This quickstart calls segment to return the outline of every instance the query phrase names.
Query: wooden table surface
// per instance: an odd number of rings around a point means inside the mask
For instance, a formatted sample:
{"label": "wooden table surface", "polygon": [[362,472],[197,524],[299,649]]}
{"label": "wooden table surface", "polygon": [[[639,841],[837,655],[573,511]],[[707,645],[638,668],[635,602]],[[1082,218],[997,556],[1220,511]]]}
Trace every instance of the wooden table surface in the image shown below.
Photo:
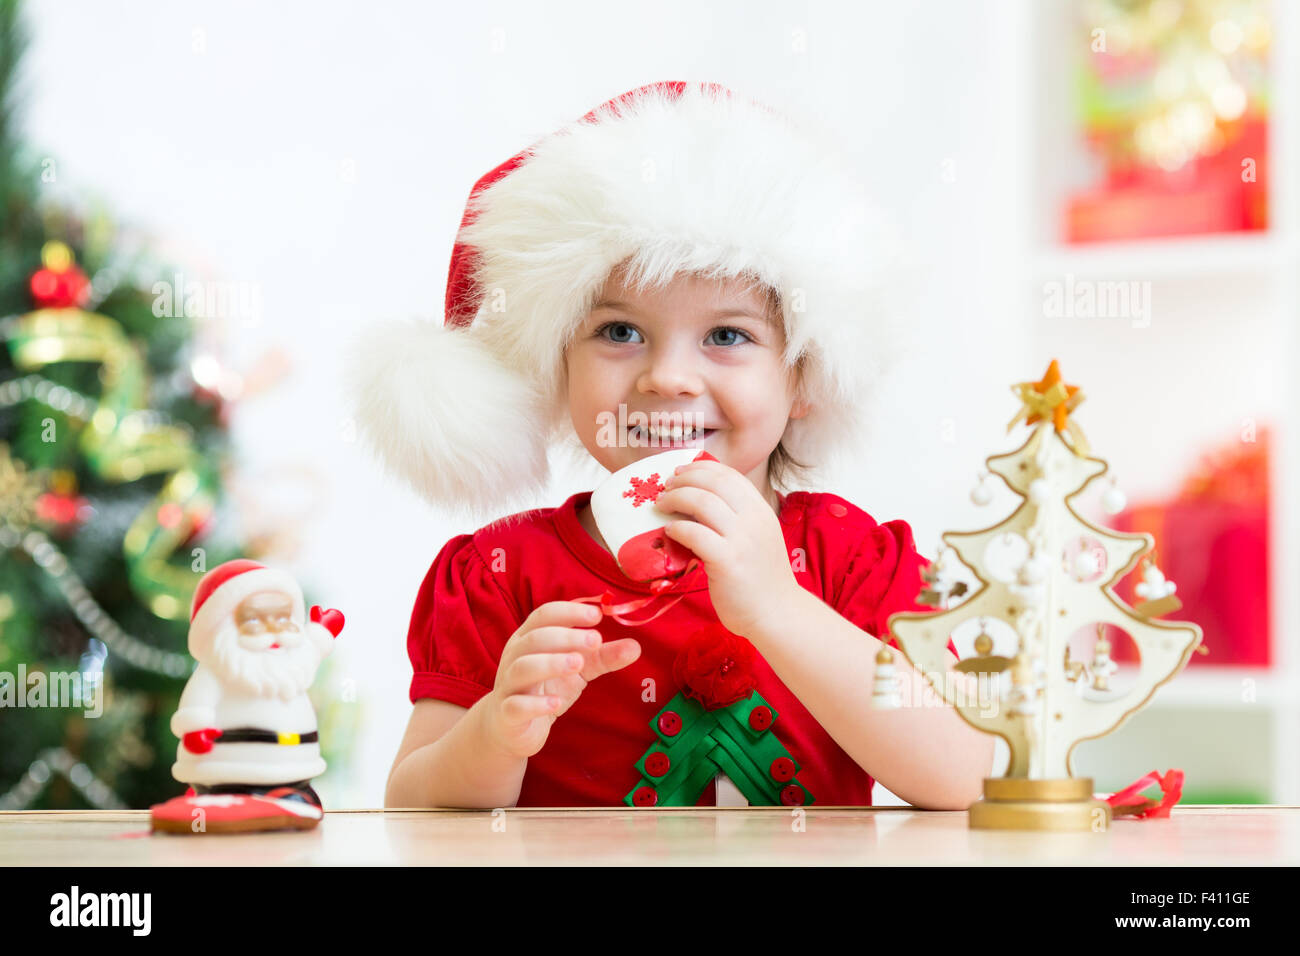
{"label": "wooden table surface", "polygon": [[147,811],[33,811],[0,813],[0,866],[164,865],[653,865],[925,865],[1268,866],[1300,864],[1300,807],[1240,805],[1176,807],[1169,819],[1143,821],[1118,819],[1106,833],[1065,833],[971,831],[965,812],[920,811],[910,807],[808,808],[800,814],[781,808],[558,809],[329,811],[316,831],[204,836],[150,835]]}

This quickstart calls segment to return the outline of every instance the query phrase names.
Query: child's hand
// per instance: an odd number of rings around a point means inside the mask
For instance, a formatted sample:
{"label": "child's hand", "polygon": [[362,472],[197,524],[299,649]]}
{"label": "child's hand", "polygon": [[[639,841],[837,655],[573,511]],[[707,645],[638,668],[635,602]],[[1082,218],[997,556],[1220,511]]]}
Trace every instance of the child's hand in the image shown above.
{"label": "child's hand", "polygon": [[631,664],[640,654],[640,643],[630,637],[603,644],[603,636],[594,627],[602,618],[600,607],[572,601],[553,601],[536,608],[509,640],[502,653],[486,717],[489,734],[506,752],[521,757],[534,756],[544,745],[554,720],[569,709],[591,680]]}
{"label": "child's hand", "polygon": [[692,550],[702,560],[708,577],[710,597],[722,625],[737,635],[752,639],[759,625],[781,610],[791,594],[801,590],[792,570],[780,522],[769,504],[751,481],[730,466],[717,461],[699,460],[682,466],[664,482],[666,490],[659,493],[655,504],[662,510],[689,515],[693,520],[674,520],[663,528],[667,536]]}

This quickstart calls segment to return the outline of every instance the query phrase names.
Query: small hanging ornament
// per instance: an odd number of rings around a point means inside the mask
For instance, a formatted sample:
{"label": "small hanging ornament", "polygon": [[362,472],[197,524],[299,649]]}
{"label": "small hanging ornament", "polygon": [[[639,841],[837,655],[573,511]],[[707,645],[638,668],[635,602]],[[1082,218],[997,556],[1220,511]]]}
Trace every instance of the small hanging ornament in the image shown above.
{"label": "small hanging ornament", "polygon": [[1031,555],[1020,568],[1017,575],[1019,583],[1023,585],[1037,585],[1042,583],[1046,580],[1048,569],[1046,561],[1036,555]]}
{"label": "small hanging ornament", "polygon": [[1007,584],[1007,590],[1014,607],[1022,610],[1041,606],[1045,603],[1047,594],[1046,567],[1041,558],[1030,556],[1016,570],[1013,580]]}
{"label": "small hanging ornament", "polygon": [[66,244],[57,240],[50,240],[43,245],[41,254],[43,267],[32,274],[29,283],[29,289],[36,308],[82,308],[89,299],[92,290],[89,281],[84,272],[74,264],[72,252]]}
{"label": "small hanging ornament", "polygon": [[1135,588],[1136,596],[1146,599],[1134,607],[1135,612],[1145,618],[1155,617],[1175,611],[1181,607],[1181,602],[1175,595],[1176,585],[1173,581],[1166,579],[1163,573],[1153,561],[1154,552],[1143,560],[1143,581],[1137,584]]}
{"label": "small hanging ornament", "polygon": [[1010,583],[1016,580],[1020,569],[1030,557],[1033,549],[1029,541],[1023,535],[1009,531],[990,538],[984,548],[983,562],[988,574],[997,580]]}
{"label": "small hanging ornament", "polygon": [[186,547],[203,537],[212,525],[214,513],[211,507],[205,506],[194,510],[189,514],[192,522],[192,529],[180,543],[180,547]]}
{"label": "small hanging ornament", "polygon": [[1050,498],[1050,486],[1047,480],[1042,478],[1037,478],[1032,481],[1027,489],[1030,500],[1040,506]]}
{"label": "small hanging ornament", "polygon": [[1011,668],[1012,676],[1012,685],[1009,697],[1010,703],[1010,713],[1014,716],[1033,717],[1038,711],[1037,699],[1038,688],[1027,657],[1021,650],[1013,660]]}
{"label": "small hanging ornament", "polygon": [[50,472],[50,490],[57,494],[66,496],[75,494],[79,488],[75,472],[69,469],[56,469]]}
{"label": "small hanging ornament", "polygon": [[1095,537],[1088,535],[1080,535],[1069,540],[1063,549],[1061,568],[1068,575],[1080,583],[1096,581],[1108,570],[1109,558],[1105,545]]}
{"label": "small hanging ornament", "polygon": [[951,550],[940,543],[935,561],[926,566],[922,573],[922,578],[925,584],[918,596],[918,602],[933,607],[948,608],[952,598],[962,597],[968,590],[966,583],[953,578],[947,559]]}
{"label": "small hanging ornament", "polygon": [[1072,682],[1077,682],[1077,687],[1081,692],[1084,681],[1079,680],[1087,674],[1087,669],[1083,662],[1071,660],[1069,644],[1067,644],[1065,650],[1064,662],[1065,680]]}
{"label": "small hanging ornament", "polygon": [[1099,557],[1094,550],[1081,550],[1075,557],[1073,564],[1074,577],[1079,581],[1086,581],[1097,575],[1101,568]]}
{"label": "small hanging ornament", "polygon": [[74,529],[84,522],[92,515],[94,510],[90,505],[88,499],[76,494],[69,495],[48,492],[41,495],[37,501],[37,516],[47,525],[64,532]]}
{"label": "small hanging ornament", "polygon": [[873,709],[887,710],[900,708],[902,703],[897,680],[893,653],[888,646],[882,646],[875,656],[875,670],[871,703]]}
{"label": "small hanging ornament", "polygon": [[1110,515],[1116,515],[1122,512],[1127,505],[1127,499],[1125,495],[1117,486],[1115,479],[1111,477],[1109,486],[1102,496],[1102,506]]}
{"label": "small hanging ornament", "polygon": [[1094,653],[1092,665],[1092,690],[1104,692],[1109,692],[1109,677],[1118,670],[1118,666],[1110,657],[1111,645],[1105,634],[1105,625],[1098,624],[1097,629],[1098,639],[1094,649]]}
{"label": "small hanging ornament", "polygon": [[987,618],[979,618],[980,632],[974,640],[975,656],[958,661],[952,668],[958,672],[980,674],[996,674],[1004,671],[1013,664],[1010,658],[993,655],[994,640],[987,630]]}
{"label": "small hanging ornament", "polygon": [[993,495],[993,490],[989,480],[990,476],[988,472],[981,472],[979,476],[979,480],[977,484],[972,490],[970,494],[971,499],[974,504],[980,507],[986,506],[991,502]]}

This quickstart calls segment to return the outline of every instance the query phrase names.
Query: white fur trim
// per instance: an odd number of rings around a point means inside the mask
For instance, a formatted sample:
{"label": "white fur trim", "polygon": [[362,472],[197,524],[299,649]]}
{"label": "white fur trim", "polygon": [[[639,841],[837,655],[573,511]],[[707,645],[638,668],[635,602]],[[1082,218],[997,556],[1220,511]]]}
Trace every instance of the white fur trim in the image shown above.
{"label": "white fur trim", "polygon": [[524,162],[473,199],[475,218],[457,238],[477,251],[475,282],[485,300],[469,331],[432,329],[360,348],[367,360],[358,380],[364,394],[361,416],[389,466],[435,503],[489,509],[541,486],[547,478],[543,443],[572,429],[564,413],[563,350],[614,267],[629,259],[633,276],[656,283],[686,272],[718,278],[751,275],[780,293],[787,338],[786,363],[807,353],[803,395],[814,410],[789,424],[783,440],[794,458],[819,467],[861,441],[870,392],[883,367],[884,335],[879,290],[893,250],[860,185],[832,149],[740,93],[728,95],[691,83],[679,99],[651,88],[633,103],[601,108],[595,123],[577,123],[535,145]]}
{"label": "white fur trim", "polygon": [[223,583],[207,598],[193,618],[188,634],[188,650],[197,662],[207,662],[213,645],[213,638],[242,600],[252,594],[261,591],[280,591],[290,595],[293,602],[293,620],[301,625],[304,621],[304,599],[296,579],[286,572],[273,568],[261,568],[243,572]]}
{"label": "white fur trim", "polygon": [[481,340],[477,328],[444,328],[434,323],[398,320],[382,324],[354,342],[350,386],[360,433],[390,472],[406,482],[429,501],[455,511],[489,513],[518,496],[527,496],[546,485],[549,420],[540,396],[524,375],[505,367]]}

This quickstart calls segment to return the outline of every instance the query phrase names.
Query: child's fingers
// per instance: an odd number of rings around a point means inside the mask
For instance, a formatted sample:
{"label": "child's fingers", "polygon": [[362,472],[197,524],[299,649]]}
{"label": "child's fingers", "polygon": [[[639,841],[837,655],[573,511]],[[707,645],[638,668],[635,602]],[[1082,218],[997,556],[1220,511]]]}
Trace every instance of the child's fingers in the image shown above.
{"label": "child's fingers", "polygon": [[599,646],[603,639],[601,633],[595,629],[546,626],[531,631],[521,637],[520,654],[546,652],[579,651]]}
{"label": "child's fingers", "polygon": [[605,643],[590,654],[591,662],[582,670],[582,675],[588,682],[606,673],[618,670],[630,664],[639,658],[641,651],[640,643],[634,638],[626,638]]}
{"label": "child's fingers", "polygon": [[506,693],[514,693],[531,687],[547,680],[579,672],[584,664],[583,655],[576,653],[541,653],[523,655],[514,661],[506,671],[504,689]]}
{"label": "child's fingers", "polygon": [[553,627],[581,629],[583,625],[590,627],[601,621],[602,613],[598,607],[573,601],[555,601],[543,604],[534,609],[511,637],[502,652],[499,669],[506,667],[516,658],[529,650],[526,644],[529,635],[534,631]]}
{"label": "child's fingers", "polygon": [[521,632],[551,625],[574,627],[589,626],[599,622],[602,616],[599,608],[591,604],[572,601],[552,601],[538,606],[528,615],[520,629]]}
{"label": "child's fingers", "polygon": [[557,717],[563,714],[575,703],[590,682],[581,674],[575,673],[552,679],[531,689],[535,693],[546,694],[559,700],[561,705],[553,712]]}
{"label": "child's fingers", "polygon": [[513,694],[504,698],[501,705],[501,720],[507,727],[514,728],[525,726],[536,718],[558,713],[564,704],[562,698],[556,695]]}
{"label": "child's fingers", "polygon": [[711,490],[685,486],[679,486],[660,493],[656,501],[656,506],[665,511],[685,514],[706,525],[721,534],[726,534],[734,525],[737,515],[736,511],[725,501]]}
{"label": "child's fingers", "polygon": [[688,548],[707,564],[723,562],[725,553],[725,539],[714,530],[699,522],[686,520],[674,520],[664,526],[664,532],[667,536]]}

